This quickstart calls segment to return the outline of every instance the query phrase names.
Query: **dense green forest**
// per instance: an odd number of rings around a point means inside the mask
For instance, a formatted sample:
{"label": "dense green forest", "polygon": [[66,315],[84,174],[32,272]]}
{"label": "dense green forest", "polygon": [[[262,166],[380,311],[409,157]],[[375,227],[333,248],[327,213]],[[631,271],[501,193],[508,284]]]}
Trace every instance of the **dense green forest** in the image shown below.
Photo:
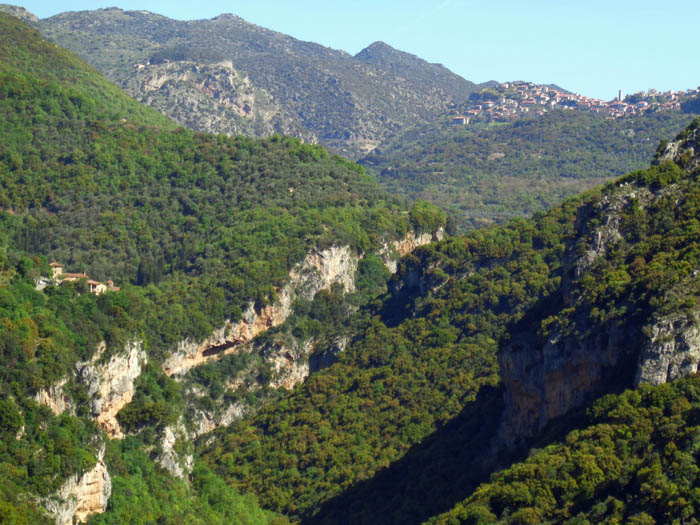
{"label": "dense green forest", "polygon": [[[79,80],[51,80],[63,74],[70,78],[70,67],[61,60],[65,52],[44,41],[42,52],[33,52],[29,44],[22,46],[22,38],[37,47],[37,35],[12,26],[17,43],[1,66],[0,110],[4,123],[0,133],[0,207],[14,215],[9,223],[18,248],[63,262],[70,271],[87,271],[92,277],[125,285],[121,300],[124,311],[148,312],[137,330],[145,330],[154,347],[164,348],[187,335],[203,337],[227,318],[236,319],[251,299],[261,305],[274,298],[276,288],[283,284],[291,268],[313,247],[348,244],[359,253],[378,248],[383,241],[403,236],[413,225],[430,228],[439,227],[417,209],[404,215],[405,205],[378,189],[359,167],[339,157],[330,157],[322,147],[304,145],[295,139],[275,137],[263,141],[199,134],[169,125],[153,127],[148,120],[130,121],[128,111],[104,104],[92,94],[92,88]],[[54,75],[35,76],[27,71],[47,69],[35,56],[53,64]],[[156,122],[160,117],[120,95],[127,108],[137,107]]]}
{"label": "dense green forest", "polygon": [[[682,154],[677,160],[632,173],[603,188],[569,200],[550,211],[421,248],[402,260],[398,273],[390,282],[390,292],[355,320],[356,339],[333,367],[318,372],[281,402],[267,407],[254,417],[217,432],[217,441],[202,448],[203,457],[212,468],[240,490],[256,492],[264,506],[310,523],[418,523],[468,495],[500,459],[489,447],[500,440],[499,421],[506,414],[495,390],[503,388],[496,355],[510,346],[512,352],[532,351],[554,333],[574,344],[588,344],[601,334],[624,333],[625,344],[612,350],[618,354],[590,392],[591,398],[632,384],[639,351],[657,320],[670,315],[692,315],[699,287],[693,273],[700,253],[700,234],[696,218],[700,212],[700,194],[692,158]],[[598,228],[608,222],[614,208],[620,235],[587,267],[586,246],[597,237]],[[696,147],[698,120],[679,138],[688,147]],[[461,430],[459,441],[448,434]]]}
{"label": "dense green forest", "polygon": [[[399,288],[402,277],[424,271],[422,287],[397,290],[356,321],[357,339],[331,368],[318,372],[283,401],[263,409],[257,416],[220,432],[218,442],[204,449],[203,456],[214,469],[240,489],[257,493],[263,505],[294,517],[310,518],[318,511],[322,503],[385,469],[464,411],[473,409],[481,389],[500,384],[496,355],[499,341],[522,314],[556,289],[562,273],[563,240],[574,233],[569,217],[576,207],[572,201],[563,208],[533,221],[517,221],[508,227],[485,230],[418,250],[415,255],[404,258],[393,284]],[[385,522],[408,520],[413,505],[434,505],[444,497],[444,485],[424,483],[427,491],[421,501],[402,500]],[[359,497],[347,511],[363,522],[370,520]],[[481,422],[488,427],[489,416]]]}
{"label": "dense green forest", "polygon": [[571,431],[561,442],[533,449],[526,461],[515,464],[492,476],[490,481],[482,485],[466,500],[448,512],[429,521],[434,524],[523,524],[562,523],[584,525],[603,523],[655,524],[660,523],[697,523],[700,500],[700,470],[698,463],[700,428],[700,378],[696,375],[678,382],[653,387],[648,385],[617,395],[604,396],[588,410],[584,427]]}
{"label": "dense green forest", "polygon": [[[106,513],[91,516],[90,523],[436,523],[640,523],[697,522],[698,377],[656,386],[637,384],[651,366],[662,383],[698,370],[692,340],[699,313],[700,222],[700,118],[678,135],[672,149],[662,142],[650,168],[638,170],[542,212],[427,245],[402,258],[392,278],[376,252],[384,242],[446,226],[445,214],[423,200],[410,206],[386,194],[363,168],[298,140],[277,136],[262,140],[200,134],[181,129],[125,97],[89,68],[12,17],[0,14],[0,32],[12,45],[0,50],[0,349],[0,522],[50,523],[42,508],[61,485],[104,461],[113,487]],[[360,254],[354,295],[336,286],[295,302],[289,321],[257,339],[262,346],[286,339],[347,342],[292,391],[232,390],[229,380],[258,357],[248,349],[192,369],[185,379],[166,376],[161,363],[179,341],[207,337],[227,319],[237,320],[251,301],[258,307],[273,302],[291,270],[311,249],[345,244]],[[116,416],[126,436],[109,440],[90,412],[91,392],[75,371],[90,358],[103,365],[134,339],[142,341],[149,358],[135,381],[135,394]],[[191,467],[179,478],[162,468],[163,434],[191,416],[193,383],[202,393],[196,403],[213,407],[221,397],[264,399],[254,410],[192,443],[175,440],[174,452],[193,455]],[[37,289],[37,279],[49,275],[53,258],[102,280],[113,278],[122,290],[88,294],[85,281]],[[58,415],[37,401],[37,392],[59,382],[74,406]],[[542,405],[530,413],[522,409],[540,389]],[[549,398],[542,378],[560,381]],[[678,353],[668,365],[659,348]],[[270,369],[261,369],[262,383],[270,383]],[[95,354],[101,340],[108,344],[103,356]],[[567,388],[580,388],[569,400]]]}
{"label": "dense green forest", "polygon": [[[154,364],[158,362],[178,340],[207,336],[226,319],[238,319],[249,301],[261,305],[271,302],[291,269],[310,249],[347,244],[358,253],[379,248],[383,242],[402,237],[410,229],[434,229],[444,224],[444,216],[424,203],[409,209],[403,202],[387,195],[358,166],[294,139],[276,136],[264,141],[199,134],[179,128],[155,112],[136,103],[71,54],[41,39],[37,33],[9,15],[0,14],[0,33],[5,44],[0,52],[0,233],[0,348],[3,364],[0,390],[3,468],[2,521],[36,522],[40,519],[36,500],[22,498],[24,493],[49,496],[71,475],[79,475],[95,465],[101,432],[89,416],[86,386],[72,379],[62,388],[75,403],[76,413],[57,416],[34,400],[35,392],[71,375],[77,363],[91,359],[100,340],[108,343],[105,359],[135,338],[143,341]],[[188,483],[175,479],[148,459],[156,436],[148,432],[108,446],[105,460],[114,477],[114,488],[108,512],[98,518],[98,523],[147,522],[265,522],[275,517],[260,511],[252,497],[242,498],[205,467],[197,465]],[[182,406],[181,388],[153,364],[139,381],[137,397],[119,417],[127,429],[147,423],[158,429],[178,416]],[[48,262],[59,259],[70,272],[86,271],[93,278],[114,280],[122,290],[97,296],[88,293],[83,282],[35,291],[36,279],[51,275]]]}
{"label": "dense green forest", "polygon": [[672,110],[608,121],[605,116],[579,111],[556,111],[503,123],[475,123],[465,127],[451,125],[448,120],[436,124],[420,126],[402,133],[382,144],[361,162],[392,193],[430,201],[450,211],[454,218],[456,228],[461,231],[497,222],[502,223],[515,216],[525,216],[548,208],[567,197],[601,184],[630,171],[646,167],[660,141],[676,135],[692,117],[692,108],[689,104],[685,109],[690,115]]}

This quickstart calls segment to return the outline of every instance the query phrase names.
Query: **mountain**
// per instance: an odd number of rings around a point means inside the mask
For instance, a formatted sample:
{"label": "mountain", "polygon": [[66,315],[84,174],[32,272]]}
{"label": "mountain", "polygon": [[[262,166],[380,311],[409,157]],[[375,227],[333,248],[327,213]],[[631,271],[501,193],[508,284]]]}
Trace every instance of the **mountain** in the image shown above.
{"label": "mountain", "polygon": [[611,120],[602,115],[578,111],[555,110],[540,116],[526,116],[513,121],[493,123],[471,123],[467,126],[455,126],[447,117],[438,123],[419,126],[398,135],[382,144],[360,161],[388,191],[413,199],[422,198],[449,210],[455,222],[455,231],[463,231],[544,210],[566,197],[588,189],[635,169],[643,168],[652,156],[659,142],[681,130],[693,115],[677,111],[656,111],[637,116]]}
{"label": "mountain", "polygon": [[[261,510],[253,497],[239,495],[193,456],[192,439],[273,400],[309,374],[311,354],[335,343],[324,339],[319,319],[329,316],[338,325],[385,287],[390,268],[399,255],[442,234],[445,215],[425,202],[409,206],[383,192],[357,165],[297,139],[276,136],[263,140],[191,132],[132,99],[76,56],[47,41],[15,17],[0,13],[0,114],[4,123],[0,130],[0,312],[0,453],[3,472],[0,488],[0,520],[31,523],[84,521],[90,514],[94,522],[165,521],[194,523],[285,522],[285,518]],[[282,331],[288,318],[295,329],[285,340],[258,346],[251,339],[272,327]]]}
{"label": "mountain", "polygon": [[38,22],[37,27],[51,40],[75,52],[136,98],[162,110],[169,116],[200,131],[263,136],[275,132],[295,135],[311,142],[317,141],[335,151],[353,158],[361,156],[392,134],[408,126],[431,121],[455,102],[465,100],[476,86],[440,66],[428,63],[412,55],[394,50],[385,44],[374,44],[355,56],[303,41],[253,25],[234,15],[221,15],[211,20],[179,21],[144,11],[126,11],[111,9],[64,13]]}
{"label": "mountain", "polygon": [[[528,82],[488,83],[477,86],[441,67],[377,41],[354,56],[258,27],[232,15],[221,15],[211,20],[179,21],[144,11],[110,9],[65,13],[33,23],[50,39],[79,54],[142,103],[152,106],[189,129],[262,138],[276,133],[298,137],[308,143],[318,143],[364,164],[388,191],[411,199],[422,198],[450,211],[455,233],[543,210],[562,199],[645,165],[660,140],[677,133],[688,119],[676,110],[660,109],[610,122],[607,111],[583,115],[569,108],[590,105],[587,97],[573,96],[554,85],[536,86]],[[493,115],[490,123],[484,109],[468,126],[454,126],[453,116],[467,114],[482,103],[499,102],[506,97],[502,116]],[[517,107],[535,99],[538,91],[556,93],[564,110],[538,117],[540,110],[549,108],[540,100],[536,108]],[[692,113],[692,103],[683,103],[684,112]]]}
{"label": "mountain", "polygon": [[426,94],[442,89],[454,94],[461,94],[476,87],[440,64],[431,64],[414,55],[397,50],[383,42],[375,42],[355,55],[355,59],[382,71],[389,73],[398,78],[409,79],[418,90]]}
{"label": "mountain", "polygon": [[[460,521],[486,523],[498,516],[505,522],[540,522],[545,518],[559,522],[589,507],[604,516],[606,509],[594,506],[621,487],[632,494],[636,486],[623,471],[648,478],[647,464],[655,454],[641,443],[648,434],[673,441],[687,454],[694,450],[681,434],[664,431],[666,419],[655,420],[656,429],[622,427],[618,444],[628,459],[628,470],[591,463],[608,457],[551,464],[542,484],[571,482],[582,486],[551,487],[552,496],[538,514],[529,508],[540,496],[521,497],[522,479],[537,489],[537,470],[550,453],[562,459],[574,446],[611,449],[600,426],[613,417],[620,423],[643,426],[656,406],[670,407],[678,399],[676,426],[682,417],[695,426],[692,384],[676,391],[658,386],[695,373],[700,362],[697,341],[697,258],[700,236],[697,226],[700,119],[696,121],[673,142],[660,147],[655,166],[629,174],[598,189],[569,200],[547,212],[423,247],[402,260],[386,295],[357,321],[353,339],[335,365],[318,372],[277,405],[269,405],[255,416],[216,432],[216,441],[203,443],[202,456],[210,467],[241,490],[255,492],[263,505],[308,523],[419,523],[466,501],[439,522]],[[684,487],[695,486],[695,470],[681,473],[671,460],[656,467]],[[518,464],[531,446],[550,445],[554,446],[523,465]],[[493,481],[499,485],[478,488],[494,471],[514,465]],[[627,389],[642,388],[620,398],[600,397]],[[677,513],[694,512],[687,502],[679,500]],[[623,515],[630,517],[639,511],[632,503]],[[587,420],[583,410],[600,399]],[[521,519],[509,515],[522,506]]]}
{"label": "mountain", "polygon": [[0,14],[0,115],[0,443],[0,518],[3,522],[180,523],[388,523],[693,522],[697,513],[697,407],[700,235],[700,118],[657,147],[652,164],[531,216],[445,239],[446,215],[423,200],[410,205],[385,193],[358,165],[294,138],[275,136],[263,140],[191,132],[132,100],[79,59],[45,40],[17,18]]}

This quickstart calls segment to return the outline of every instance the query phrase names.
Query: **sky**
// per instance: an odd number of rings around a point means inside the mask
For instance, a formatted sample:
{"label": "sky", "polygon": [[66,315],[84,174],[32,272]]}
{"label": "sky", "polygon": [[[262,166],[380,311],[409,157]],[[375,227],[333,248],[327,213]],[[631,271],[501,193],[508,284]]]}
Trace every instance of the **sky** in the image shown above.
{"label": "sky", "polygon": [[77,0],[27,0],[21,5],[42,19],[63,12],[116,6],[124,9],[145,10],[182,20],[211,18],[222,13],[233,13],[252,23],[305,40],[354,54],[375,41],[381,41],[429,61],[443,64],[455,73],[473,82],[525,80],[545,84],[553,83],[575,93],[610,100],[621,90],[625,94],[656,88],[661,91],[695,88],[700,85],[700,0],[678,0],[668,4],[655,0],[499,0],[331,0],[211,0],[204,2],[169,0],[109,0],[105,2]]}

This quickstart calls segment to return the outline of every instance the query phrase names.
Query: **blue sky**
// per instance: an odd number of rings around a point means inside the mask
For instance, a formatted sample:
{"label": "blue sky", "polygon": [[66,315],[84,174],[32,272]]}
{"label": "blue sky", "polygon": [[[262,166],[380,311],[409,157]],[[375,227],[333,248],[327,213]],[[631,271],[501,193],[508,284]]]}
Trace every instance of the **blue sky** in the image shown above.
{"label": "blue sky", "polygon": [[456,73],[474,82],[520,80],[557,84],[571,91],[608,100],[616,96],[619,88],[628,93],[655,88],[660,90],[696,88],[700,84],[700,1],[680,0],[667,4],[657,1],[601,0],[502,0],[497,2],[482,0],[352,0],[321,1],[317,0],[251,0],[194,2],[134,0],[110,0],[106,2],[28,0],[21,5],[42,18],[66,11],[115,6],[125,9],[144,9],[178,19],[210,18],[222,13],[234,13],[258,25],[354,54],[374,41],[380,40],[432,62],[441,63]]}

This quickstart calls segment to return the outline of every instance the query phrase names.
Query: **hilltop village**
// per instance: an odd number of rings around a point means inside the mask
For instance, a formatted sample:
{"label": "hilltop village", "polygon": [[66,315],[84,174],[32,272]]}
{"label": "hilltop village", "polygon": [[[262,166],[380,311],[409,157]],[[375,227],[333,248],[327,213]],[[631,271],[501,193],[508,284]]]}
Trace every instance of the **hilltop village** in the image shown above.
{"label": "hilltop village", "polygon": [[681,104],[690,98],[700,94],[700,88],[674,92],[670,91],[662,92],[652,89],[647,92],[640,92],[623,97],[620,91],[618,97],[608,102],[603,100],[570,93],[555,88],[522,81],[499,84],[471,95],[469,104],[456,110],[459,114],[451,116],[454,125],[465,125],[474,120],[485,121],[507,121],[532,113],[542,115],[553,109],[573,109],[603,114],[610,119],[639,115],[648,111],[661,110],[681,110]]}

